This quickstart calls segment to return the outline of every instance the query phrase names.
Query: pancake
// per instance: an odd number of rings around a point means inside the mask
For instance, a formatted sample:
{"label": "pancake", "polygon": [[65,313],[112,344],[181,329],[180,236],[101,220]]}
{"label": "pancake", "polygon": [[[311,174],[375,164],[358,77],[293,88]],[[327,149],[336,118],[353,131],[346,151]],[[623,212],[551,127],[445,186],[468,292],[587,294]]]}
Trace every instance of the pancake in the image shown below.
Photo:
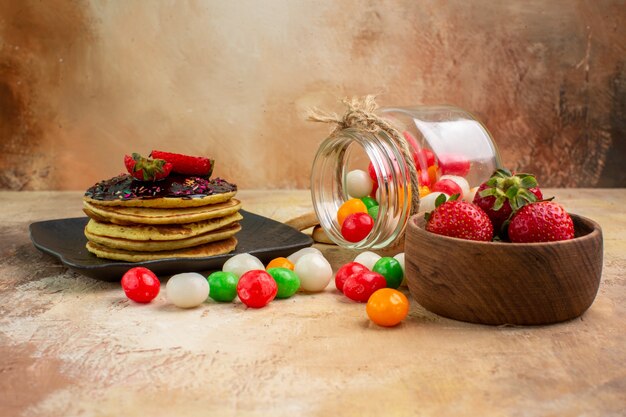
{"label": "pancake", "polygon": [[112,178],[98,182],[86,191],[83,198],[87,203],[105,206],[140,207],[155,208],[176,208],[195,207],[221,203],[225,202],[234,197],[237,191],[237,186],[220,178],[208,179],[196,176],[173,174],[159,181],[138,181],[126,173]]}
{"label": "pancake", "polygon": [[120,225],[102,222],[92,219],[86,225],[85,232],[95,235],[113,238],[129,239],[135,241],[146,241],[150,240],[163,241],[168,241],[189,238],[222,228],[243,219],[240,213],[234,213],[223,217],[185,224],[159,225],[143,225],[139,224],[131,225]]}
{"label": "pancake", "polygon": [[122,225],[137,224],[182,224],[202,221],[209,219],[223,217],[237,212],[241,207],[241,201],[232,199],[225,202],[197,207],[190,207],[173,209],[163,208],[147,208],[115,206],[103,206],[85,201],[83,203],[83,211],[90,217],[102,222],[103,221]]}
{"label": "pancake", "polygon": [[239,223],[234,223],[226,227],[189,238],[167,241],[140,241],[121,238],[114,238],[92,234],[85,230],[85,234],[89,241],[105,246],[111,249],[119,249],[128,251],[151,252],[180,249],[187,248],[225,239],[233,236],[242,229]]}
{"label": "pancake", "polygon": [[89,241],[86,245],[87,250],[100,258],[123,261],[134,262],[138,262],[162,259],[171,258],[196,258],[207,257],[230,253],[237,247],[237,238],[231,237],[226,239],[189,248],[156,252],[127,251],[118,249],[109,248],[94,242]]}

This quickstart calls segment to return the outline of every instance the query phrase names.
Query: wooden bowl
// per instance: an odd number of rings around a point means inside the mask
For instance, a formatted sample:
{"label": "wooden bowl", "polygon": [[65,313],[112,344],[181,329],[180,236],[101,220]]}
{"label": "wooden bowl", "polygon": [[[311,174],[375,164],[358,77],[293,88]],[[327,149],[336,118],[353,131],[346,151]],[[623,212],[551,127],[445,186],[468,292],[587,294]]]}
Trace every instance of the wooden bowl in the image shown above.
{"label": "wooden bowl", "polygon": [[522,244],[498,242],[479,242],[448,237],[427,232],[424,228],[425,222],[422,215],[415,215],[409,221],[405,239],[406,272],[408,287],[415,300],[428,310],[445,317],[468,322],[495,325],[509,324],[520,325],[537,325],[561,322],[578,317],[589,308],[596,296],[601,277],[603,250],[602,231],[597,223],[581,216],[571,215],[575,229],[575,238],[567,241]]}

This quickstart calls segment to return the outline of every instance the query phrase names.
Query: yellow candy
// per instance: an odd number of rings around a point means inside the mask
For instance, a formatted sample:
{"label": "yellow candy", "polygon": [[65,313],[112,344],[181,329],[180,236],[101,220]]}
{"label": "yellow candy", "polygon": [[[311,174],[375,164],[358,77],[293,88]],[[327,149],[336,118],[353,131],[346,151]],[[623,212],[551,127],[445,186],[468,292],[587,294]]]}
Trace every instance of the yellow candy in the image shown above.
{"label": "yellow candy", "polygon": [[342,204],[339,209],[337,213],[337,219],[340,226],[343,225],[344,220],[350,215],[356,213],[366,213],[368,212],[367,208],[363,202],[359,199],[354,198],[347,201]]}

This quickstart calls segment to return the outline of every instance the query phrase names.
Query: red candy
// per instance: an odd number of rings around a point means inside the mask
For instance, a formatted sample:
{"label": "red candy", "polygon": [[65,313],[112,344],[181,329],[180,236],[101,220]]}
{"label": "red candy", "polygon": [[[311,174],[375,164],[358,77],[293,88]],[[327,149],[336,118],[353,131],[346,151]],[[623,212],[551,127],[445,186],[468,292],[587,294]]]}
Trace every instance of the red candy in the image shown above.
{"label": "red candy", "polygon": [[127,297],[132,300],[139,303],[148,303],[154,299],[159,294],[160,288],[160,281],[153,272],[146,268],[142,267],[136,267],[127,271],[123,276],[121,280],[122,287]]}
{"label": "red candy", "polygon": [[367,302],[370,296],[378,289],[385,288],[387,284],[385,278],[380,274],[366,270],[366,271],[357,272],[349,276],[345,281],[343,285],[343,291],[346,296],[351,299],[358,302]]}
{"label": "red candy", "polygon": [[441,171],[443,175],[450,175],[465,176],[469,173],[470,169],[470,162],[465,156],[457,154],[444,154],[439,156],[439,164]]}
{"label": "red candy", "polygon": [[431,192],[442,192],[450,196],[455,195],[453,194],[458,194],[462,197],[462,190],[460,186],[456,182],[449,179],[443,179],[436,182],[433,186]]}
{"label": "red candy", "polygon": [[275,298],[278,290],[276,282],[268,272],[261,270],[252,270],[243,274],[239,279],[237,286],[237,293],[241,301],[247,306],[253,308],[262,308]]}
{"label": "red candy", "polygon": [[374,220],[368,213],[353,213],[346,217],[341,227],[341,233],[344,238],[345,239],[350,242],[358,242],[364,239],[371,231],[374,225]]}
{"label": "red candy", "polygon": [[348,277],[355,273],[364,271],[368,271],[368,268],[361,264],[357,262],[351,262],[342,266],[337,272],[335,278],[335,284],[337,289],[343,292],[344,283]]}

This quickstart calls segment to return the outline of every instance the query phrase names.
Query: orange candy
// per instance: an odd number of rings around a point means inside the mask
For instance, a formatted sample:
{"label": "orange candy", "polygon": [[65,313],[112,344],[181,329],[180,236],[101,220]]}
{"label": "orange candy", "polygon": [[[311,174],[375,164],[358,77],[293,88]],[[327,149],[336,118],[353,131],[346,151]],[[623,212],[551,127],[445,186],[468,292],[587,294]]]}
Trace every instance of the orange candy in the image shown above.
{"label": "orange candy", "polygon": [[397,290],[389,288],[383,288],[374,292],[370,297],[366,306],[366,311],[369,318],[375,323],[380,326],[389,327],[395,326],[399,323],[407,316],[409,308],[409,302],[406,296],[401,292]]}
{"label": "orange candy", "polygon": [[294,265],[291,261],[284,257],[279,257],[274,259],[269,262],[266,268],[266,270],[268,270],[272,268],[285,268],[289,269],[293,271],[295,266]]}
{"label": "orange candy", "polygon": [[359,199],[354,198],[347,201],[342,204],[339,209],[337,213],[337,219],[340,226],[344,224],[343,223],[348,216],[355,213],[368,213],[367,208],[363,202]]}
{"label": "orange candy", "polygon": [[436,183],[438,178],[438,173],[439,167],[436,165],[431,165],[433,166],[429,166],[427,171],[430,181],[431,185],[432,184]]}

